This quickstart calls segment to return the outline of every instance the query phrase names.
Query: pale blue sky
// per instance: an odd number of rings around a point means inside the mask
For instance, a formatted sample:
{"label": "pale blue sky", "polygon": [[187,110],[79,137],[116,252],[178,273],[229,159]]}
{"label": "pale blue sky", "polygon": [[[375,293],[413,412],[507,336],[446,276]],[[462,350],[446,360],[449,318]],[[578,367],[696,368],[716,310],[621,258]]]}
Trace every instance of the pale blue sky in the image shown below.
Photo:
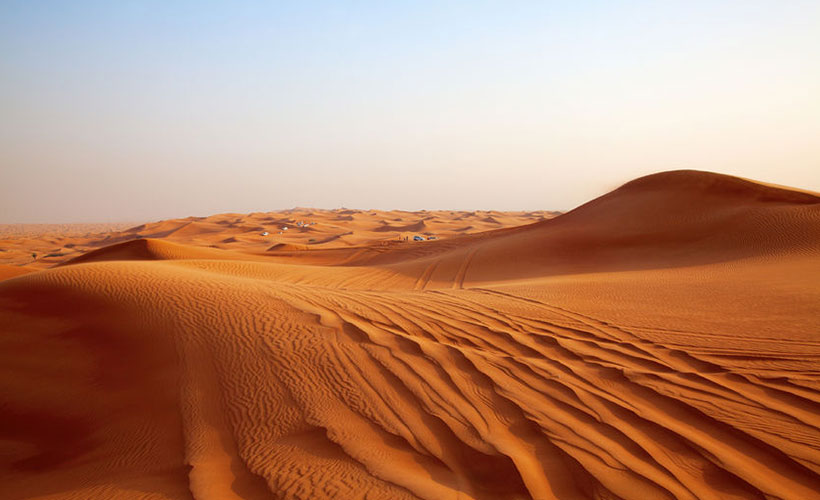
{"label": "pale blue sky", "polygon": [[665,2],[337,2],[1,1],[0,6],[0,222],[138,221],[226,212],[264,211],[295,206],[418,209],[568,209],[641,174],[677,168],[712,170],[820,191],[820,1]]}

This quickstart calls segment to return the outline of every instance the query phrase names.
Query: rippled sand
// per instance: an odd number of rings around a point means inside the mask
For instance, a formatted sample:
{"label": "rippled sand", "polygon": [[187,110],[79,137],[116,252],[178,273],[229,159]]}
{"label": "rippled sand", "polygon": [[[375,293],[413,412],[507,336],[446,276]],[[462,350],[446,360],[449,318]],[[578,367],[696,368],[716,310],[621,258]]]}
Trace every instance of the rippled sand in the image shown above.
{"label": "rippled sand", "polygon": [[[9,259],[0,269],[0,357],[0,498],[243,499],[280,498],[443,499],[813,499],[820,494],[820,196],[709,173],[684,171],[640,178],[569,213],[434,212],[298,211],[168,221],[77,239],[70,254],[33,264]],[[417,234],[440,236],[428,242],[403,241]],[[22,253],[33,245],[8,236]]]}

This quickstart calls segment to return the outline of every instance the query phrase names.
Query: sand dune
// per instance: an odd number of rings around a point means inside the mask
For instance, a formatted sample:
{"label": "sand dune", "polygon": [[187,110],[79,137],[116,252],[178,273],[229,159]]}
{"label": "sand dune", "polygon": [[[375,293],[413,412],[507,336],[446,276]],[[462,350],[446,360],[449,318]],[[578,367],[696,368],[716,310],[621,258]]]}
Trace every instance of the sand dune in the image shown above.
{"label": "sand dune", "polygon": [[[429,259],[434,254],[438,266],[450,269],[469,260],[469,268],[464,277],[467,282],[490,282],[560,274],[689,266],[757,257],[778,256],[787,253],[816,255],[820,248],[820,208],[817,195],[767,186],[727,176],[700,172],[676,171],[646,177],[627,184],[560,217],[521,227],[472,235],[462,240],[451,239],[426,246],[422,254],[417,247],[387,254],[362,255],[361,263],[392,265],[395,271],[416,274],[418,265],[410,260],[414,256]],[[441,272],[432,275],[432,281],[450,282],[453,277]]]}
{"label": "sand dune", "polygon": [[[820,499],[820,196],[709,173],[685,171],[643,177],[559,217],[549,213],[321,211],[310,209],[151,223],[108,235],[114,244],[85,252],[46,270],[0,268],[0,465],[0,498],[312,499],[319,498],[416,499]],[[436,241],[404,242],[400,229],[419,223],[443,237]],[[308,216],[322,220],[302,234],[289,228]]]}
{"label": "sand dune", "polygon": [[0,280],[22,275],[32,272],[36,271],[36,269],[33,269],[26,266],[16,266],[5,264],[0,264]]}
{"label": "sand dune", "polygon": [[[476,217],[467,217],[465,212],[420,212],[293,209],[284,211],[242,215],[233,213],[219,214],[208,217],[193,217],[134,225],[121,224],[31,225],[0,225],[0,264],[25,265],[42,269],[70,261],[92,250],[138,239],[159,239],[187,245],[217,248],[248,253],[263,253],[272,247],[280,248],[280,252],[292,250],[362,247],[411,239],[423,230],[424,234],[444,239],[454,235],[496,229],[499,225],[482,222]],[[526,212],[499,213],[501,227],[512,227],[556,216],[557,212]],[[452,218],[455,213],[465,215],[465,223],[457,222]],[[395,221],[395,227],[384,227],[383,220]],[[432,217],[435,221],[426,226],[423,219]]]}
{"label": "sand dune", "polygon": [[212,248],[184,245],[158,239],[148,238],[127,241],[92,251],[70,260],[61,265],[69,265],[87,262],[144,260],[186,260],[205,259],[228,260],[249,260],[254,258],[247,254],[240,254],[228,251]]}

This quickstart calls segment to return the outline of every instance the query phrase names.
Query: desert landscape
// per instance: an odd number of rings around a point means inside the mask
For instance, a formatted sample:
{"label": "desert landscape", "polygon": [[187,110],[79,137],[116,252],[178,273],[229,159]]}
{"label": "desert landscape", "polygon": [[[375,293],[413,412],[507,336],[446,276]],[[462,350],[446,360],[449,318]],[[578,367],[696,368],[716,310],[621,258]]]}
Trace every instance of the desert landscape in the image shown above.
{"label": "desert landscape", "polygon": [[820,194],[703,171],[677,170],[641,177],[567,212],[307,210],[195,217],[138,224],[47,226],[6,225],[0,232],[0,499],[461,499],[783,499],[820,499]]}

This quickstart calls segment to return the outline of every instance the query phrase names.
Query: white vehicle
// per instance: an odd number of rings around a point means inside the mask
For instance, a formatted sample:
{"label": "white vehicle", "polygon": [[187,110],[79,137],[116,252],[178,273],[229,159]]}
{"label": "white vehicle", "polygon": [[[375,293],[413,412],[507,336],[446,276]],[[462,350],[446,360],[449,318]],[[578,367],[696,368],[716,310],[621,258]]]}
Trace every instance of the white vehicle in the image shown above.
{"label": "white vehicle", "polygon": [[264,232],[262,232],[261,235],[263,236],[267,236],[270,234],[266,231]]}

